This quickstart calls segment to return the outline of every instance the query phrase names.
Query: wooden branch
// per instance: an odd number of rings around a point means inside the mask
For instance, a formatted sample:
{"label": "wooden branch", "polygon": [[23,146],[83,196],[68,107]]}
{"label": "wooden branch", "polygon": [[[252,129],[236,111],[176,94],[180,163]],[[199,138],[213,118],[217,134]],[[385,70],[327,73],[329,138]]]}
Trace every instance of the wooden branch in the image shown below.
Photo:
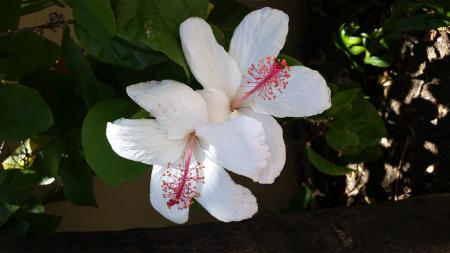
{"label": "wooden branch", "polygon": [[140,252],[362,252],[366,253],[373,252],[450,252],[450,194],[441,194],[418,197],[402,201],[344,208],[327,209],[311,213],[299,213],[266,217],[257,217],[246,221],[234,223],[213,223],[162,228],[136,229],[113,232],[60,233],[42,237],[0,238],[0,252]]}

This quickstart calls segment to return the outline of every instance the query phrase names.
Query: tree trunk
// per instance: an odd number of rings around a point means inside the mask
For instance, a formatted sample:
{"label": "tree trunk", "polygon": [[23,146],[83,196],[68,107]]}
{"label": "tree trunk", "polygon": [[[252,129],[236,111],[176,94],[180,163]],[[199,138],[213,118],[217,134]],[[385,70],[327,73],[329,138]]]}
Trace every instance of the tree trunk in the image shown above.
{"label": "tree trunk", "polygon": [[159,228],[137,229],[116,232],[58,233],[43,237],[20,237],[0,239],[0,252],[115,252],[366,252],[450,252],[450,194],[424,196],[398,202],[389,202],[371,205],[329,209],[308,213],[297,213],[267,217],[257,217],[242,222],[230,223],[215,223]]}

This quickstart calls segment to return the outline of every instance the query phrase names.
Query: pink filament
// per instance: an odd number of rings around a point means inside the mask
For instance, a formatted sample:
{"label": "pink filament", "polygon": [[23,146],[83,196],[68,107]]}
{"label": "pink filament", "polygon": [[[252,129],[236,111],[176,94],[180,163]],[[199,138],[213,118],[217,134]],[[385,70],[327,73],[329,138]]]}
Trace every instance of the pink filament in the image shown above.
{"label": "pink filament", "polygon": [[246,92],[245,92],[243,96],[239,98],[234,100],[231,105],[231,109],[236,109],[240,107],[245,100],[252,96],[256,93],[261,99],[266,100],[275,100],[277,96],[276,96],[275,92],[282,93],[284,89],[286,89],[290,75],[290,68],[287,63],[284,59],[280,60],[276,59],[272,57],[267,57],[260,60],[256,66],[254,64],[250,65],[246,76],[247,80],[247,84],[254,85],[253,88]]}
{"label": "pink filament", "polygon": [[192,135],[189,141],[189,145],[188,149],[182,158],[182,162],[179,164],[168,163],[166,170],[163,175],[164,178],[162,183],[163,197],[168,198],[167,205],[170,209],[173,205],[178,205],[178,209],[182,210],[190,207],[193,198],[198,198],[200,194],[197,188],[197,184],[204,181],[204,177],[200,176],[201,170],[204,167],[198,162],[192,167],[190,167],[196,136]]}

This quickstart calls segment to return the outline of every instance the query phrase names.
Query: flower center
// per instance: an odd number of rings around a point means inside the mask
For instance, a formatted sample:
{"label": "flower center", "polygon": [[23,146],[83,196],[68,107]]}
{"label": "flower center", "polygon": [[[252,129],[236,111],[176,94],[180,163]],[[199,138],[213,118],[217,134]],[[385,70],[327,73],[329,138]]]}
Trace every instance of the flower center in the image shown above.
{"label": "flower center", "polygon": [[192,203],[192,199],[200,197],[200,194],[198,190],[198,183],[203,183],[205,178],[201,175],[201,171],[204,167],[200,162],[196,162],[192,167],[190,166],[196,137],[192,135],[189,140],[189,146],[186,152],[182,156],[181,162],[177,164],[175,163],[168,163],[165,171],[163,175],[162,185],[163,197],[168,199],[167,203],[167,207],[170,208],[175,205],[178,205],[178,210],[189,208]]}
{"label": "flower center", "polygon": [[252,87],[249,91],[245,92],[243,96],[233,101],[231,107],[235,109],[239,108],[246,99],[256,94],[259,97],[264,100],[275,100],[277,96],[276,93],[281,94],[287,86],[290,75],[290,67],[284,59],[280,60],[269,56],[259,60],[257,64],[251,64],[244,78],[246,79],[246,83]]}

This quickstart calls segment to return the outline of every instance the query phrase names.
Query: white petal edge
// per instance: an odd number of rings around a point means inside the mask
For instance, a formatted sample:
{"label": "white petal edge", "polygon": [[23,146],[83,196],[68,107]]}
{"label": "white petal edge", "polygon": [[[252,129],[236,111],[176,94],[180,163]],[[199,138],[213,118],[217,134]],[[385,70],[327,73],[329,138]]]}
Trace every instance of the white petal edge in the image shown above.
{"label": "white petal edge", "polygon": [[201,147],[205,150],[206,156],[213,161],[231,171],[238,174],[249,177],[253,175],[267,166],[267,161],[270,155],[269,148],[266,142],[263,127],[258,121],[250,117],[244,115],[240,115],[233,118],[233,114],[239,113],[236,111],[231,115],[231,119],[222,123],[205,125],[201,126],[196,129],[196,134],[199,139]]}
{"label": "white petal edge", "polygon": [[239,110],[243,114],[253,118],[259,121],[263,127],[266,135],[266,141],[269,147],[270,151],[270,156],[266,167],[258,173],[251,177],[255,182],[266,184],[270,184],[274,182],[275,178],[279,176],[281,172],[284,167],[286,159],[286,149],[283,137],[283,130],[276,120],[271,116],[256,113],[250,108],[244,108]]}
{"label": "white petal edge", "polygon": [[209,122],[212,123],[220,123],[228,120],[231,113],[230,105],[230,101],[228,97],[224,93],[219,90],[215,89],[209,89],[205,90],[201,90],[197,91],[204,99],[207,105]]}
{"label": "white petal edge", "polygon": [[[243,105],[251,106],[255,112],[263,114],[270,115],[277,117],[306,117],[319,114],[328,109],[331,105],[331,92],[324,79],[319,72],[303,66],[292,66],[291,69],[287,87],[281,94],[277,93],[275,100],[264,100],[256,95],[247,99]],[[246,89],[241,88],[237,94],[243,94]]]}
{"label": "white petal edge", "polygon": [[241,81],[241,73],[235,61],[225,50],[222,46],[217,43],[211,28],[207,22],[200,18],[192,17],[183,22],[180,26],[180,35],[183,52],[189,66],[193,74],[197,80],[203,87],[208,89],[212,88],[217,89],[225,93],[229,98],[233,97],[239,86]]}
{"label": "white petal edge", "polygon": [[224,169],[208,159],[205,159],[203,163],[205,167],[204,172],[205,182],[201,188],[200,197],[196,199],[210,214],[219,220],[224,222],[239,221],[250,218],[258,211],[257,201],[249,189],[235,183]]}
{"label": "white petal edge", "polygon": [[189,208],[183,209],[181,210],[174,206],[172,208],[168,208],[167,203],[168,200],[165,198],[163,198],[163,191],[161,186],[163,178],[165,167],[158,165],[154,165],[152,171],[150,182],[150,201],[155,210],[157,211],[167,219],[173,222],[180,224],[187,222],[189,214]]}
{"label": "white petal edge", "polygon": [[127,93],[134,101],[150,113],[167,132],[169,139],[180,139],[193,132],[196,127],[207,122],[208,118],[208,114],[205,102],[202,97],[188,86],[179,82],[171,80],[164,80],[160,82],[154,81],[135,84],[127,87]]}
{"label": "white petal edge", "polygon": [[234,32],[230,45],[229,53],[237,62],[242,73],[246,74],[250,64],[257,64],[259,60],[268,57],[277,57],[280,51],[283,47],[285,43],[288,30],[289,16],[282,11],[266,7],[250,13],[243,19]]}
{"label": "white petal edge", "polygon": [[111,123],[107,122],[106,134],[107,138],[113,150],[120,156],[127,159],[140,162],[147,164],[163,164],[178,159],[183,151],[187,140],[185,139],[172,140],[168,139],[166,132],[162,128],[155,120],[147,119],[137,119],[133,120],[125,119],[119,119]]}

